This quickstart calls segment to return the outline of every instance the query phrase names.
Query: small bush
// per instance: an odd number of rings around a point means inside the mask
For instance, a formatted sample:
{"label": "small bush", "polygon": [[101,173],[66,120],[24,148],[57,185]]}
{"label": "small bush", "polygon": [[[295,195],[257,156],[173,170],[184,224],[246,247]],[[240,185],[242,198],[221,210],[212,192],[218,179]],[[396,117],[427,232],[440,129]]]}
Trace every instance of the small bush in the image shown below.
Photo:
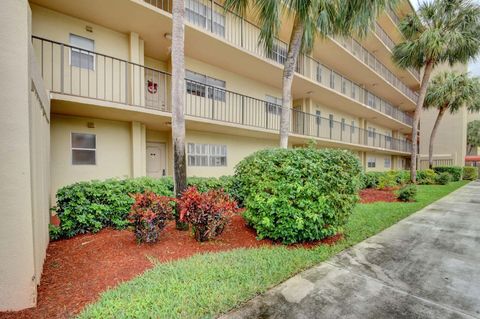
{"label": "small bush", "polygon": [[236,202],[232,200],[223,190],[212,189],[202,193],[198,191],[196,187],[190,187],[183,193],[179,203],[180,221],[187,222],[192,225],[195,239],[201,242],[214,238],[222,233],[231,216],[238,212],[238,207]]}
{"label": "small bush", "polygon": [[464,167],[463,168],[463,179],[466,180],[476,180],[478,177],[478,168],[476,167],[470,166],[466,166]]}
{"label": "small bush", "polygon": [[396,179],[397,185],[404,185],[410,182],[410,171],[404,170],[398,170],[400,171],[396,171]]}
{"label": "small bush", "polygon": [[424,169],[426,170],[418,170],[417,173],[417,183],[421,185],[432,185],[436,183],[436,174],[433,170],[429,169]]}
{"label": "small bush", "polygon": [[397,198],[402,201],[407,202],[416,201],[417,189],[416,185],[412,184],[408,184],[401,188],[397,193]]}
{"label": "small bush", "polygon": [[347,151],[339,150],[319,150],[312,148],[297,148],[293,149],[271,149],[259,151],[243,159],[235,168],[235,177],[240,196],[246,209],[244,216],[248,223],[256,229],[259,238],[270,238],[287,244],[291,243],[317,240],[334,235],[341,231],[343,226],[352,212],[357,201],[360,182],[361,167],[356,156]]}
{"label": "small bush", "polygon": [[438,167],[434,167],[434,171],[438,174],[441,173],[446,172],[450,173],[452,177],[452,181],[460,181],[462,178],[462,167],[454,166],[440,166]]}
{"label": "small bush", "polygon": [[439,174],[437,174],[436,179],[436,184],[442,185],[446,185],[450,183],[452,179],[452,176],[447,172],[443,172]]}
{"label": "small bush", "polygon": [[397,179],[397,175],[398,175],[396,171],[390,171],[386,172],[383,172],[379,175],[377,188],[380,189],[390,188],[394,187],[398,185]]}
{"label": "small bush", "polygon": [[157,241],[161,232],[165,226],[168,219],[172,220],[175,200],[170,197],[156,195],[155,193],[149,191],[142,194],[134,194],[135,203],[132,205],[130,213],[128,217],[130,222],[135,226],[135,235],[138,242],[152,243]]}
{"label": "small bush", "polygon": [[377,188],[379,184],[380,180],[380,176],[381,177],[383,173],[379,172],[366,172],[361,175],[362,180],[363,180],[362,184],[362,188]]}

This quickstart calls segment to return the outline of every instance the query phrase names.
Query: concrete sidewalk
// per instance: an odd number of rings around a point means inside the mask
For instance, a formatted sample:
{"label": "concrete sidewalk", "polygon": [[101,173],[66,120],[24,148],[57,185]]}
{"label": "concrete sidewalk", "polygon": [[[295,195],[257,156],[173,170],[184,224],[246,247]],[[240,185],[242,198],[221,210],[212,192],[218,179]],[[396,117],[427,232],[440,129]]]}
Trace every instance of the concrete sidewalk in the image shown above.
{"label": "concrete sidewalk", "polygon": [[380,233],[335,256],[331,259],[292,278],[264,294],[251,300],[243,307],[223,316],[226,318],[410,318],[480,318],[480,182],[473,182],[456,191]]}

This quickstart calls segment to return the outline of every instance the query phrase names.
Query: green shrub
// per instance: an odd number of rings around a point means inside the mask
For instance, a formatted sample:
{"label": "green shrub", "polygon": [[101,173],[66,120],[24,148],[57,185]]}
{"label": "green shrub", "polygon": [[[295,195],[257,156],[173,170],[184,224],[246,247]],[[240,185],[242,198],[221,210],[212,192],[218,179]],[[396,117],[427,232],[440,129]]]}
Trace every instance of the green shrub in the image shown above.
{"label": "green shrub", "polygon": [[361,175],[362,182],[361,183],[362,188],[377,188],[379,184],[380,180],[380,178],[383,173],[379,172],[366,172]]}
{"label": "green shrub", "polygon": [[452,179],[452,177],[450,173],[446,172],[441,172],[443,173],[437,174],[436,179],[436,184],[442,185],[446,185],[450,183]]}
{"label": "green shrub", "polygon": [[470,166],[466,166],[464,167],[463,168],[463,179],[466,180],[476,180],[478,177],[478,168],[476,167]]}
{"label": "green shrub", "polygon": [[286,243],[291,243],[317,240],[334,235],[341,231],[343,226],[358,200],[358,192],[360,184],[361,166],[356,156],[349,152],[340,150],[319,150],[312,148],[298,148],[294,149],[272,149],[259,151],[242,160],[235,168],[235,177],[238,189],[238,194],[243,202],[246,209],[244,216],[250,225],[256,229],[259,238],[268,238]]}
{"label": "green shrub", "polygon": [[434,171],[438,174],[441,173],[446,172],[450,173],[452,177],[452,181],[460,181],[462,178],[462,167],[456,166],[440,166],[438,167],[434,167]]}
{"label": "green shrub", "polygon": [[[66,238],[88,232],[96,232],[105,227],[110,227],[121,229],[129,225],[128,214],[134,201],[130,195],[149,191],[162,196],[173,196],[173,178],[167,177],[157,179],[146,177],[130,179],[110,179],[102,181],[97,180],[77,183],[63,187],[57,191],[56,212],[61,222],[59,227],[50,229],[51,239]],[[225,188],[226,193],[232,188],[233,182],[231,177],[223,177],[219,179],[213,178],[189,178],[187,182],[192,186],[196,186],[203,191],[213,188]]]}
{"label": "green shrub", "polygon": [[400,171],[395,171],[396,173],[396,179],[397,185],[404,185],[410,182],[410,171],[404,170],[398,170]]}
{"label": "green shrub", "polygon": [[408,184],[401,188],[397,193],[397,198],[402,201],[407,202],[416,201],[417,189],[416,185],[412,184]]}
{"label": "green shrub", "polygon": [[436,174],[433,170],[429,169],[424,169],[426,170],[418,170],[417,173],[417,183],[421,185],[432,185],[436,183]]}
{"label": "green shrub", "polygon": [[388,172],[383,172],[379,174],[377,188],[380,189],[390,188],[394,187],[398,185],[397,179],[397,175],[398,175],[396,171],[386,171]]}

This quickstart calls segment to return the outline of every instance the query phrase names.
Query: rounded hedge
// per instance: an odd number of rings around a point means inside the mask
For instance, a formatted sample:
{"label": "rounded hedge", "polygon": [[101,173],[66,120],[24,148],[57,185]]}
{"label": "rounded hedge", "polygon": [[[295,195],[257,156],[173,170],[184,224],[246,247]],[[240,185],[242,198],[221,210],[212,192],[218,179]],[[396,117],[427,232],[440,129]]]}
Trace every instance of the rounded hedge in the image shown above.
{"label": "rounded hedge", "polygon": [[340,150],[320,150],[313,148],[297,148],[295,149],[272,149],[259,151],[242,160],[235,168],[235,179],[237,193],[246,209],[244,216],[248,223],[256,229],[259,238],[268,238],[288,244],[292,243],[319,240],[336,234],[341,231],[358,200],[358,192],[360,185],[361,166],[356,156],[348,151]]}

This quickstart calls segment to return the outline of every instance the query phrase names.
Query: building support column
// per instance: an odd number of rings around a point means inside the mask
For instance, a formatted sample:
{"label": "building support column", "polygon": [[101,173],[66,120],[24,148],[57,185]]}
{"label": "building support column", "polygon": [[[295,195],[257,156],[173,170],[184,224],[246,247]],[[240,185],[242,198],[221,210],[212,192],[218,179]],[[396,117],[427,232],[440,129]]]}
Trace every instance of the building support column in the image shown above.
{"label": "building support column", "polygon": [[143,67],[144,63],[144,42],[137,33],[131,32],[129,35],[129,61],[132,62],[127,69],[128,69],[129,74],[127,78],[129,79],[128,89],[129,91],[127,103],[129,104],[141,106],[145,106],[145,71]]}
{"label": "building support column", "polygon": [[131,144],[132,156],[132,176],[133,178],[146,176],[146,128],[144,124],[139,122],[131,122],[131,138],[132,146]]}

